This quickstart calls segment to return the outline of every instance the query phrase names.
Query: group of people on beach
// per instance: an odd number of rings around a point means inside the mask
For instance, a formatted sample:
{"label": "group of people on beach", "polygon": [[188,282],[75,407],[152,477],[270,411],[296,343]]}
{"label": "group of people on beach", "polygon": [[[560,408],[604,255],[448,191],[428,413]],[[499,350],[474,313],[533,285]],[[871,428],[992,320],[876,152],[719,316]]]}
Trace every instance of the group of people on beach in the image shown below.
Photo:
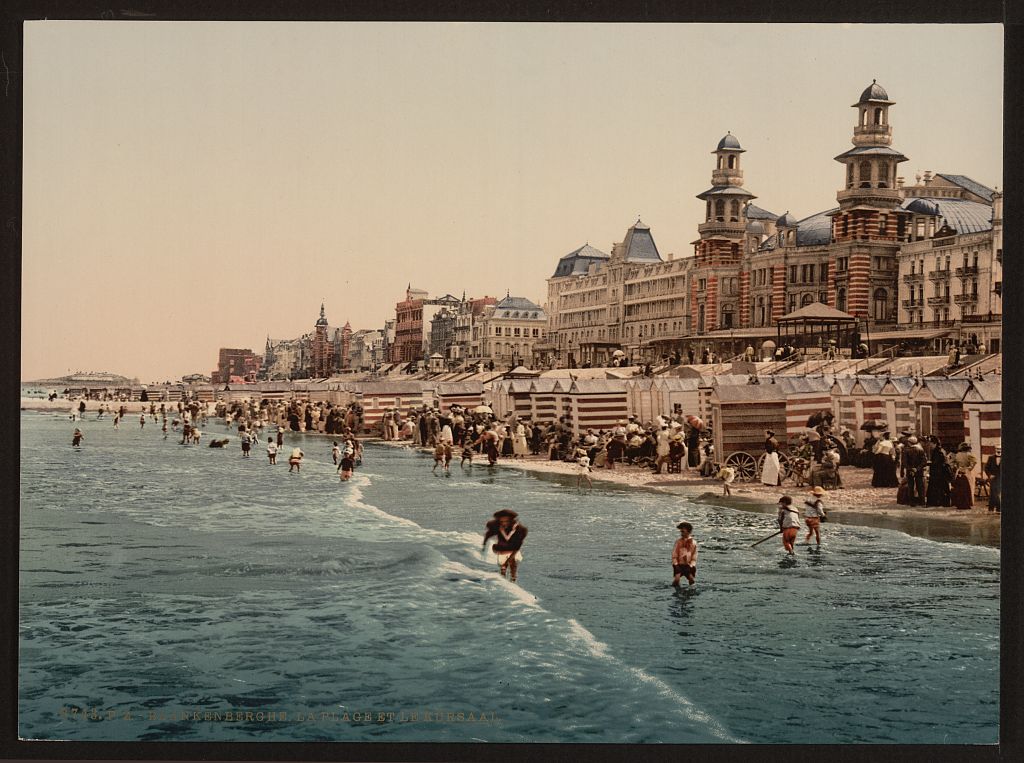
{"label": "group of people on beach", "polygon": [[[922,443],[911,430],[904,430],[896,441],[887,430],[877,438],[873,434],[865,441],[865,446],[872,454],[872,487],[897,488],[896,502],[901,505],[935,507],[954,507],[959,510],[970,510],[974,505],[974,498],[978,488],[976,470],[978,462],[970,443],[963,442],[948,451],[936,435],[928,435]],[[988,511],[1001,514],[1001,444],[996,446],[982,468],[982,485],[988,492]]]}

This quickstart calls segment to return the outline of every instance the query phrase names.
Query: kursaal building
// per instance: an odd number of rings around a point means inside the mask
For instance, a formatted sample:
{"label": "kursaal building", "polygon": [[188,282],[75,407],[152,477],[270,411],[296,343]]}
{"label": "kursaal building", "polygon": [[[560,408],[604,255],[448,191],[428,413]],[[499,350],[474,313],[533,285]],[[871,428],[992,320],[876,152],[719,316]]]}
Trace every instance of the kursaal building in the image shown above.
{"label": "kursaal building", "polygon": [[[609,255],[588,244],[562,257],[548,285],[549,340],[536,348],[536,361],[542,365],[607,364],[618,351],[635,362],[655,362],[676,352],[683,357],[709,350],[724,358],[735,356],[751,344],[759,355],[774,344],[778,320],[818,303],[856,320],[856,340],[867,343],[872,354],[895,346],[912,353],[940,353],[959,341],[1000,351],[1002,276],[1002,194],[962,174],[926,172],[908,187],[898,168],[908,158],[894,146],[889,109],[895,104],[881,85],[874,81],[859,95],[851,148],[833,157],[843,168],[835,206],[797,221],[788,211],[779,215],[754,205],[755,194],[744,186],[741,142],[728,133],[717,144],[710,187],[696,195],[706,206],[692,258],[661,257],[649,227],[638,221]],[[802,348],[812,354],[823,349],[817,344]]]}

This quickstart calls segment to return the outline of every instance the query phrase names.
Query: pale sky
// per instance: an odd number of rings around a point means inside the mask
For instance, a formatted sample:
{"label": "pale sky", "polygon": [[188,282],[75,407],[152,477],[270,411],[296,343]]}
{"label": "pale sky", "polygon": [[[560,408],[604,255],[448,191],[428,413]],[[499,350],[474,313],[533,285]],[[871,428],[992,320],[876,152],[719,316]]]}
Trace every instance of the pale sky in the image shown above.
{"label": "pale sky", "polygon": [[833,157],[849,149],[859,93],[876,78],[892,99],[893,146],[910,158],[899,169],[910,185],[923,170],[964,175],[1002,189],[1002,27],[995,25],[815,25],[47,22],[25,23],[25,94],[22,379],[101,369],[156,382],[214,369],[219,346],[263,349],[266,337],[291,338],[311,330],[323,299],[331,326],[381,327],[409,282],[434,294],[525,296],[541,303],[558,258],[587,242],[608,253],[639,215],[650,227],[662,255],[690,256],[704,206],[695,196],[709,186],[716,142],[730,130],[742,143],[745,184],[765,209],[802,218],[832,207],[844,173]]}

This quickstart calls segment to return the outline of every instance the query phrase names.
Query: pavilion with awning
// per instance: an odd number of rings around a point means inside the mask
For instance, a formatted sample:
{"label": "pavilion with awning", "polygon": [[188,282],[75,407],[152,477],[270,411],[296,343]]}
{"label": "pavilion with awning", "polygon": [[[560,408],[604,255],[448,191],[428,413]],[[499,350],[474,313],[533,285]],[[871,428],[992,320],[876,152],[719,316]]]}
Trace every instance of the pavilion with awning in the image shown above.
{"label": "pavilion with awning", "polygon": [[807,349],[828,344],[830,340],[834,340],[838,348],[850,348],[857,332],[858,319],[854,316],[819,302],[815,302],[800,308],[776,320],[777,332],[777,346],[789,344]]}

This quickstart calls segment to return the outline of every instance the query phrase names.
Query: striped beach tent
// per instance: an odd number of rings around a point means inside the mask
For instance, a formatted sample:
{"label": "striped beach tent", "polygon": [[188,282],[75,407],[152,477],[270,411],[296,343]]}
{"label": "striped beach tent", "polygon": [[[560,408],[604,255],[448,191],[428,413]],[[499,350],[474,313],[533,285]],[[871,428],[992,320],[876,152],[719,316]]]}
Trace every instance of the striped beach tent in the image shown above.
{"label": "striped beach tent", "polygon": [[589,430],[608,430],[627,420],[629,413],[625,380],[578,379],[571,382],[564,396],[569,418],[569,425],[576,436]]}
{"label": "striped beach tent", "polygon": [[946,448],[954,447],[965,440],[964,415],[964,399],[970,387],[970,380],[944,377],[924,377],[919,386],[910,394],[916,409],[916,431],[921,436],[936,435]]}
{"label": "striped beach tent", "polygon": [[468,381],[460,381],[456,382],[438,382],[434,391],[438,409],[446,414],[453,404],[467,408],[471,408],[481,405],[484,399],[483,386],[480,382]]}
{"label": "striped beach tent", "polygon": [[713,432],[716,457],[719,461],[735,466],[743,478],[750,478],[755,474],[757,461],[764,452],[765,430],[775,431],[777,439],[786,432],[786,396],[780,384],[761,384],[755,385],[715,385],[710,388],[709,400],[710,410],[709,417],[713,422]]}
{"label": "striped beach tent", "polygon": [[378,425],[385,410],[397,408],[404,414],[411,408],[418,408],[425,404],[429,404],[433,400],[425,400],[422,382],[413,380],[397,380],[393,381],[354,382],[349,389],[356,395],[363,409],[363,421],[365,429],[370,430]]}
{"label": "striped beach tent", "polygon": [[701,395],[700,390],[702,384],[699,378],[676,377],[668,376],[656,380],[657,399],[653,415],[667,414],[672,415],[678,409],[683,415],[695,415],[707,421],[709,410]]}
{"label": "striped beach tent", "polygon": [[[831,381],[822,377],[801,377],[779,376],[776,384],[783,392],[786,402],[786,419],[785,440],[786,444],[793,444],[807,428],[807,421],[812,415],[822,411],[834,413],[831,391]],[[777,439],[783,443],[782,433],[778,432]]]}
{"label": "striped beach tent", "polygon": [[540,378],[529,381],[530,418],[536,423],[549,423],[558,419],[566,412],[564,402],[565,390],[562,385],[562,380],[550,378]]}
{"label": "striped beach tent", "polygon": [[995,446],[1001,443],[1001,406],[1002,388],[1001,377],[988,380],[971,380],[970,385],[963,398],[965,432],[967,441],[971,443],[979,459],[993,454]]}
{"label": "striped beach tent", "polygon": [[628,411],[642,422],[651,422],[660,409],[660,396],[656,387],[657,379],[645,377],[626,380],[627,403]]}

